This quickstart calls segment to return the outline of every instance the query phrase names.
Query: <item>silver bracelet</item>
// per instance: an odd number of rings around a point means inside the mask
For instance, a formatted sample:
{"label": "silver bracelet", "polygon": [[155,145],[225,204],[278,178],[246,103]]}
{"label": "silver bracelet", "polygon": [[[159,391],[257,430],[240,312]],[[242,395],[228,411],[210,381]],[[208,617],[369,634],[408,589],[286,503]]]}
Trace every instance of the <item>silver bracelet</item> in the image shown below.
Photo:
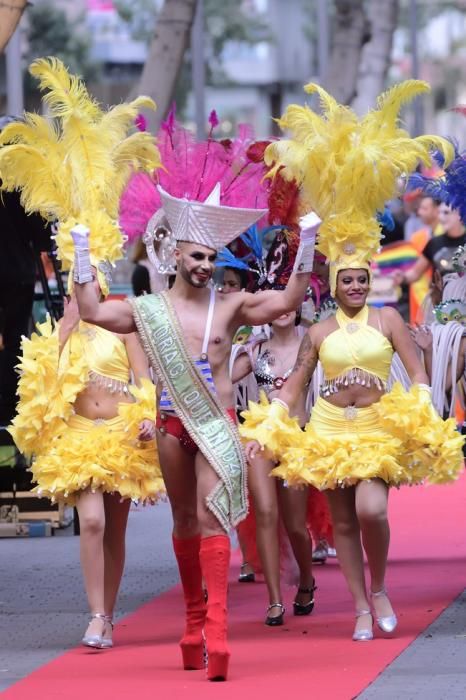
{"label": "silver bracelet", "polygon": [[430,395],[432,392],[432,387],[424,383],[418,383],[418,387],[421,389],[426,390]]}
{"label": "silver bracelet", "polygon": [[288,411],[289,411],[289,407],[287,403],[279,398],[273,398],[271,403],[276,403],[280,405]]}

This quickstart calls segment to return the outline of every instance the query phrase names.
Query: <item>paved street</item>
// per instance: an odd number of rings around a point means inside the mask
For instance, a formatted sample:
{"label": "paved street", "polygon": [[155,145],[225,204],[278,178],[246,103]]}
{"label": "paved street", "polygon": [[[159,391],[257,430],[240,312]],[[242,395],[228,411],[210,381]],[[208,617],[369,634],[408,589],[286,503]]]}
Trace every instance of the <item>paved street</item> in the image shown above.
{"label": "paved street", "polygon": [[[58,537],[1,539],[0,544],[1,578],[0,585],[0,691],[69,648],[78,644],[87,624],[87,604],[83,588],[79,563],[79,538],[71,535],[71,526]],[[162,503],[155,507],[131,509],[128,530],[126,567],[119,599],[118,616],[127,614],[177,582],[177,571],[171,548],[171,518],[168,503]]]}
{"label": "paved street", "polygon": [[[0,690],[4,689],[39,666],[77,644],[86,626],[87,608],[81,580],[78,556],[78,539],[66,531],[59,536],[40,539],[0,539],[0,559],[2,563],[0,598]],[[466,693],[466,593],[464,593],[358,697],[362,700],[464,700]],[[127,564],[119,602],[119,616],[130,612],[176,583],[177,574],[170,543],[170,514],[168,505],[163,503],[154,508],[133,508],[130,515],[127,543]]]}

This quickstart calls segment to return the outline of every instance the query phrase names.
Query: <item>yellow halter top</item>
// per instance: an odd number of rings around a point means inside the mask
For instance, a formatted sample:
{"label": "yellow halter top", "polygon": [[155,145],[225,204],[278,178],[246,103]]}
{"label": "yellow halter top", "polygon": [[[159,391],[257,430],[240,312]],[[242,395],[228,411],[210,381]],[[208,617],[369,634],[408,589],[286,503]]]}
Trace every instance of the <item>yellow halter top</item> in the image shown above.
{"label": "yellow halter top", "polygon": [[78,329],[72,333],[63,350],[60,360],[61,370],[66,366],[72,366],[79,357],[84,359],[89,372],[88,378],[90,382],[97,384],[111,393],[129,393],[130,369],[128,357],[124,343],[113,333],[97,326],[80,321]]}
{"label": "yellow halter top", "polygon": [[319,358],[323,368],[325,379],[320,391],[321,395],[325,397],[335,393],[350,385],[357,384],[368,387],[374,385],[381,390],[386,388],[386,384],[389,376],[392,358],[394,353],[392,345],[382,333],[368,324],[369,309],[366,304],[353,318],[348,318],[340,308],[336,313],[336,318],[339,328],[328,335],[323,341],[320,347]]}

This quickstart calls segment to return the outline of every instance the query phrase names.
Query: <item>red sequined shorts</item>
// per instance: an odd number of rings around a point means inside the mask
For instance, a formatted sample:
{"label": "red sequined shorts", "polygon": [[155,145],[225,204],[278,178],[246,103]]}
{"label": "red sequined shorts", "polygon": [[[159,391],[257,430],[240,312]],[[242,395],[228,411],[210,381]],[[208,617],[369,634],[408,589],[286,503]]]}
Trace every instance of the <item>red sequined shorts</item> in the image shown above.
{"label": "red sequined shorts", "polygon": [[[183,448],[191,455],[195,455],[198,451],[198,447],[185,428],[179,417],[171,413],[161,412],[156,419],[156,427],[162,435],[168,434],[177,438]],[[228,408],[226,411],[232,421],[236,424],[237,420],[236,412],[234,408]]]}

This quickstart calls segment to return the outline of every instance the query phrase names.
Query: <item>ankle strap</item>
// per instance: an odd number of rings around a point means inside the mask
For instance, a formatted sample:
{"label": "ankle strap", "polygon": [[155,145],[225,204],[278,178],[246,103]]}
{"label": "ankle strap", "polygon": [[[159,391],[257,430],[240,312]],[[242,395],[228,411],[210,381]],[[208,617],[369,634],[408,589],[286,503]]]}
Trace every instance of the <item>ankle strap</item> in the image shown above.
{"label": "ankle strap", "polygon": [[370,594],[372,598],[377,597],[379,597],[385,595],[386,597],[387,593],[385,587],[380,590],[381,591],[375,592],[371,591]]}
{"label": "ankle strap", "polygon": [[355,614],[355,617],[358,618],[364,615],[371,614],[371,611],[368,609],[363,609],[361,610],[357,610]]}
{"label": "ankle strap", "polygon": [[285,612],[285,608],[283,604],[278,602],[277,603],[273,603],[268,606],[267,611],[268,613],[272,608],[276,607],[280,608],[283,615]]}
{"label": "ankle strap", "polygon": [[106,622],[110,624],[113,630],[114,625],[113,622],[113,616],[109,615],[105,615],[104,617]]}
{"label": "ankle strap", "polygon": [[103,613],[96,613],[92,614],[90,619],[99,619],[105,621],[107,621],[107,616]]}

